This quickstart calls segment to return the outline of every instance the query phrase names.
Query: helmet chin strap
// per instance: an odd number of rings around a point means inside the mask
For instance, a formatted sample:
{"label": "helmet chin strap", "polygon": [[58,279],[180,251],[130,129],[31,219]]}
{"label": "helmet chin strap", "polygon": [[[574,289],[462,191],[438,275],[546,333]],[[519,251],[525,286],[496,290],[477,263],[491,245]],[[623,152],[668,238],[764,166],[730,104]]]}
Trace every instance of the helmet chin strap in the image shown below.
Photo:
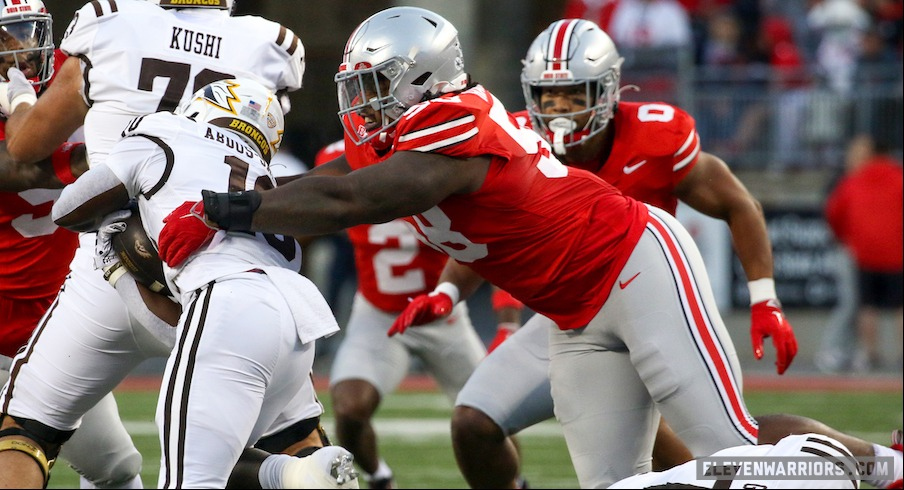
{"label": "helmet chin strap", "polygon": [[374,149],[379,152],[383,152],[387,150],[391,145],[393,141],[393,132],[385,131],[381,131],[375,138],[371,140],[371,144]]}
{"label": "helmet chin strap", "polygon": [[553,148],[554,152],[560,155],[564,155],[566,151],[564,143],[564,136],[573,132],[576,127],[575,121],[571,119],[563,117],[558,117],[548,122],[547,125],[548,129],[553,133]]}

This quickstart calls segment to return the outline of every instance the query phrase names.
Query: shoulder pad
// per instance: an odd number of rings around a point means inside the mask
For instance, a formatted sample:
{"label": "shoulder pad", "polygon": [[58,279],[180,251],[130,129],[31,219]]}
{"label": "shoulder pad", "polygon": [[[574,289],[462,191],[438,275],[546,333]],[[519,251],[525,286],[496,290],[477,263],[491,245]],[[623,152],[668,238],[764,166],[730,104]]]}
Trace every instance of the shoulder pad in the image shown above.
{"label": "shoulder pad", "polygon": [[642,141],[646,151],[652,154],[665,155],[672,155],[682,148],[696,132],[694,119],[685,111],[668,103],[660,102],[653,102],[631,103],[620,102],[616,116],[619,134],[634,140]]}
{"label": "shoulder pad", "polygon": [[164,111],[155,113],[137,117],[131,120],[121,134],[122,138],[133,136],[152,136],[160,138],[168,138],[185,131],[183,124],[195,124],[185,117]]}

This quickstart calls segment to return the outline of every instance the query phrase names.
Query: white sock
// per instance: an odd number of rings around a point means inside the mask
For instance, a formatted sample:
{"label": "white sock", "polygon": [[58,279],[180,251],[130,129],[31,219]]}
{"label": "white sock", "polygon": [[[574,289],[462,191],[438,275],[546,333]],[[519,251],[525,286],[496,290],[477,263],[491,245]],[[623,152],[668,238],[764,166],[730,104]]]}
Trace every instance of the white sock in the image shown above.
{"label": "white sock", "polygon": [[135,477],[121,485],[100,487],[84,477],[80,475],[80,481],[79,488],[82,489],[144,489],[140,475],[136,475]]}
{"label": "white sock", "polygon": [[374,481],[383,479],[392,478],[393,474],[391,469],[383,459],[380,459],[377,470],[371,475],[368,478],[369,481]]}
{"label": "white sock", "polygon": [[890,480],[877,480],[867,479],[866,482],[877,488],[885,488],[889,486],[896,480],[902,479],[902,473],[904,473],[904,460],[902,460],[902,452],[883,446],[877,444],[873,444],[874,454],[877,457],[892,457],[894,461],[893,475],[895,476]]}
{"label": "white sock", "polygon": [[282,477],[286,464],[292,460],[292,456],[284,454],[272,454],[265,459],[262,463],[259,472],[259,481],[263,489],[276,489],[287,488],[282,481]]}

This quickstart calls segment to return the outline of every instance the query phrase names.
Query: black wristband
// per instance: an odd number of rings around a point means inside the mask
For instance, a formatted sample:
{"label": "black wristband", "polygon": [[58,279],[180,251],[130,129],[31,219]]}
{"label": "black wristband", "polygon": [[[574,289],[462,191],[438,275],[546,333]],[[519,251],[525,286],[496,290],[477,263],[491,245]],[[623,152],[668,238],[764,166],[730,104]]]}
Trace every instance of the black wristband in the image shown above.
{"label": "black wristband", "polygon": [[217,224],[220,229],[234,231],[250,231],[254,213],[261,204],[261,197],[259,192],[254,190],[228,193],[219,193],[207,190],[202,191],[204,210],[207,219]]}

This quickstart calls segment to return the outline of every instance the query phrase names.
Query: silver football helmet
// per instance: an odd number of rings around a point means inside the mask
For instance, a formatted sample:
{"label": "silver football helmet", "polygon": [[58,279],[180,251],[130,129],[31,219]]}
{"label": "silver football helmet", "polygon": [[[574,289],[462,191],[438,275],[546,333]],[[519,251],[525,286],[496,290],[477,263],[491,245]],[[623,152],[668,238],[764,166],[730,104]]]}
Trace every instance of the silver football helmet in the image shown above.
{"label": "silver football helmet", "polygon": [[457,30],[450,22],[433,12],[421,8],[406,6],[386,9],[371,16],[356,28],[346,44],[342,62],[334,79],[337,84],[340,120],[352,140],[359,145],[381,134],[379,141],[387,143],[391,129],[406,110],[412,106],[440,94],[464,89],[468,82]]}
{"label": "silver football helmet", "polygon": [[234,6],[234,0],[148,0],[164,8],[202,8],[209,9],[226,10],[231,13]]}
{"label": "silver football helmet", "polygon": [[273,155],[278,151],[284,131],[284,115],[280,104],[275,94],[263,85],[251,79],[242,78],[222,80],[204,86],[195,93],[176,110],[175,114],[181,114],[200,122],[206,122],[234,132],[249,144],[265,161],[270,162]]}
{"label": "silver football helmet", "polygon": [[[611,38],[592,21],[580,19],[563,19],[553,23],[533,41],[523,61],[521,81],[527,108],[535,130],[551,144],[556,153],[564,155],[566,147],[577,145],[583,140],[603,131],[614,114],[619,98],[620,71],[624,58],[620,56]],[[584,85],[586,92],[587,107],[581,111],[563,114],[543,114],[540,105],[540,93],[544,87]],[[588,114],[592,115],[587,123],[579,128],[575,119]]]}
{"label": "silver football helmet", "polygon": [[17,67],[37,87],[50,80],[54,70],[54,46],[51,16],[41,0],[0,0],[0,75],[5,81],[9,67]]}

